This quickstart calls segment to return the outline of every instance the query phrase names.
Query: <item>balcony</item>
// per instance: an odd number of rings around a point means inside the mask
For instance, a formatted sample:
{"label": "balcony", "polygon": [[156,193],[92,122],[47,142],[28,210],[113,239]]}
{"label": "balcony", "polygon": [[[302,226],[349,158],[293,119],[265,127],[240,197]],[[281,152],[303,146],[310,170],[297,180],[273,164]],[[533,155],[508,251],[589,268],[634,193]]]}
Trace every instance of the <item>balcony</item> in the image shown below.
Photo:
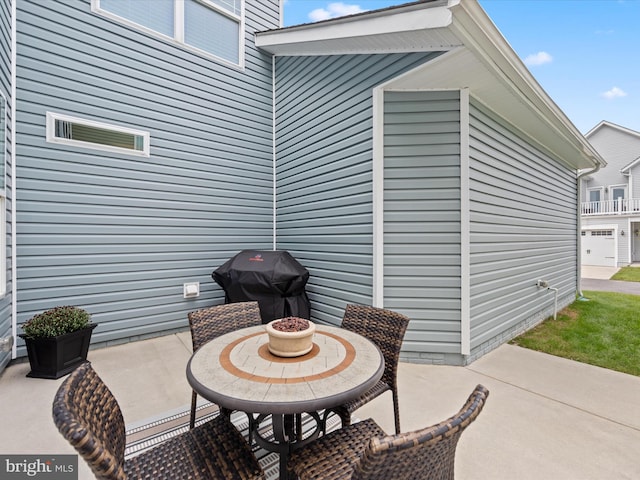
{"label": "balcony", "polygon": [[602,215],[615,215],[636,214],[640,214],[640,198],[630,199],[624,199],[620,198],[616,200],[612,200],[592,202],[581,202],[581,215],[591,216]]}

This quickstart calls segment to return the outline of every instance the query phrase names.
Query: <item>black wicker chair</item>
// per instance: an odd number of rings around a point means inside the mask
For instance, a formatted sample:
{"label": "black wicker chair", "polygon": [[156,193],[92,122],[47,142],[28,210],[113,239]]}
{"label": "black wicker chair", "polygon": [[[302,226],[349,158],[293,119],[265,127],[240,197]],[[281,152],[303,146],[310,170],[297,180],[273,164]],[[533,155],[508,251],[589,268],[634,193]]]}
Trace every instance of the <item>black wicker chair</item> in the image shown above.
{"label": "black wicker chair", "polygon": [[124,460],[125,444],[125,427],[122,414],[116,399],[88,362],[75,369],[59,388],[53,402],[53,419],[60,432],[71,444],[88,464],[98,479],[118,480],[129,479],[166,480],[209,479],[265,479],[263,471],[245,439],[227,418],[220,416],[196,428],[171,438],[158,446],[130,459]]}
{"label": "black wicker chair", "polygon": [[[189,322],[192,340],[193,352],[212,339],[227,333],[243,328],[262,324],[258,301],[249,301],[219,305],[195,311],[188,313]],[[191,404],[190,428],[194,428],[196,415],[197,393],[193,390]],[[222,415],[229,417],[231,412],[226,409],[221,409]]]}
{"label": "black wicker chair", "polygon": [[341,326],[343,328],[363,335],[379,347],[383,355],[385,363],[384,373],[380,381],[364,394],[354,400],[328,411],[325,416],[333,412],[339,415],[343,426],[349,425],[354,411],[383,393],[390,390],[393,398],[395,427],[396,433],[400,432],[400,425],[397,380],[397,373],[400,350],[409,321],[409,318],[397,312],[369,306],[351,304],[346,307]]}
{"label": "black wicker chair", "polygon": [[392,435],[388,435],[371,419],[356,423],[333,432],[292,453],[288,463],[289,471],[296,474],[300,480],[452,480],[454,476],[455,450],[462,432],[478,417],[490,392],[479,384],[457,414],[441,423],[414,432]]}

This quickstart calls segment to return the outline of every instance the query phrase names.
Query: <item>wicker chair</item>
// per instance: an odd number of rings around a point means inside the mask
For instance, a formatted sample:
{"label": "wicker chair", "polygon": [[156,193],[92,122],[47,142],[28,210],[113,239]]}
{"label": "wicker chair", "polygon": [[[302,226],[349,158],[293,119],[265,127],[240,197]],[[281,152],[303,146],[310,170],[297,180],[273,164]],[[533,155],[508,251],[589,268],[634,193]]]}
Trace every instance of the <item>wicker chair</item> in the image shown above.
{"label": "wicker chair", "polygon": [[397,373],[400,350],[409,321],[408,317],[393,311],[368,306],[351,304],[346,307],[342,323],[342,328],[361,334],[377,345],[383,354],[385,365],[384,372],[381,380],[368,391],[356,399],[328,411],[325,415],[325,420],[329,413],[333,412],[339,415],[343,426],[349,425],[351,421],[351,416],[354,411],[383,393],[391,390],[393,399],[395,427],[396,433],[400,432],[400,425],[397,380]]}
{"label": "wicker chair", "polygon": [[438,424],[409,433],[388,435],[371,419],[362,421],[330,433],[292,453],[288,463],[289,471],[296,474],[300,480],[335,480],[339,479],[364,480],[452,480],[454,476],[455,450],[461,434],[476,418],[481,411],[489,393],[485,387],[478,385],[460,411],[452,417]]}
{"label": "wicker chair", "polygon": [[59,430],[89,465],[98,479],[120,480],[125,479],[171,480],[202,479],[265,479],[262,469],[245,439],[227,418],[220,416],[196,428],[171,438],[158,446],[130,459],[124,460],[125,442],[125,426],[120,408],[112,393],[93,369],[88,361],[75,369],[59,388],[53,403],[53,419]]}
{"label": "wicker chair", "polygon": [[[227,333],[243,328],[262,324],[258,302],[254,301],[218,305],[188,313],[189,322],[192,340],[193,352],[212,339]],[[197,393],[193,390],[191,404],[190,428],[194,428],[196,415]],[[221,413],[228,417],[231,412],[226,409],[221,409]]]}

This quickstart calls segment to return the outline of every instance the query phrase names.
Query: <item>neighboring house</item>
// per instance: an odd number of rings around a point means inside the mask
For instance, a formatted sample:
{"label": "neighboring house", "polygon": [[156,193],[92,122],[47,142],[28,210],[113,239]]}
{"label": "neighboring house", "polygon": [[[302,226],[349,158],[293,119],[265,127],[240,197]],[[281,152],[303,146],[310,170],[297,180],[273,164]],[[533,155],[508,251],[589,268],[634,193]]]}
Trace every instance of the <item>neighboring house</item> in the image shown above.
{"label": "neighboring house", "polygon": [[[539,86],[475,0],[427,1],[279,30],[281,6],[274,0],[190,0],[153,4],[155,15],[149,16],[143,2],[14,0],[0,3],[0,86],[6,100],[6,186],[0,199],[5,220],[4,296],[0,303],[0,338],[11,338],[31,315],[55,305],[72,304],[87,308],[99,324],[92,337],[95,344],[126,342],[186,328],[188,311],[223,302],[224,294],[211,278],[211,272],[240,249],[287,249],[312,273],[308,287],[314,321],[339,324],[346,303],[372,304],[398,310],[412,318],[403,348],[404,360],[465,365],[548,316],[575,298],[578,279],[577,170],[597,168],[604,161]],[[20,340],[10,353],[0,353],[0,366],[26,353]],[[200,297],[183,298],[184,282],[200,282]],[[543,279],[552,289],[536,286]]]}
{"label": "neighboring house", "polygon": [[608,122],[603,121],[585,135],[589,141],[607,163],[606,167],[584,177],[581,194],[581,232],[582,236],[581,261],[583,265],[613,266],[617,267],[640,261],[640,133]]}

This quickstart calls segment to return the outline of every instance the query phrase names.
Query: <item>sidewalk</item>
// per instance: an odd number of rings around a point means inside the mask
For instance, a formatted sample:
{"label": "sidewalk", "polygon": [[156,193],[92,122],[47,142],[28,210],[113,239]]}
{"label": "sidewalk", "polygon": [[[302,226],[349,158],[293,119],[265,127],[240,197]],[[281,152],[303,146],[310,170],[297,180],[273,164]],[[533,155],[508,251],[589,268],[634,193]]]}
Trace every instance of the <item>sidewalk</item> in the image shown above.
{"label": "sidewalk", "polygon": [[[490,391],[488,402],[480,417],[462,436],[457,452],[456,475],[457,480],[491,479],[496,480],[573,480],[640,479],[640,463],[636,457],[640,447],[640,378],[575,362],[510,345],[503,345],[467,367],[439,366],[402,363],[399,369],[399,390],[402,431],[408,431],[435,423],[456,413],[477,383],[483,383]],[[91,351],[88,357],[118,399],[128,425],[189,404],[191,392],[185,377],[185,369],[190,353],[189,332]],[[51,418],[51,402],[61,380],[27,379],[28,362],[9,366],[0,377],[0,422],[3,426],[0,441],[0,453],[76,453],[57,432]],[[393,432],[393,411],[390,393],[386,393],[360,409],[356,414],[359,418],[373,417],[387,432]],[[92,478],[84,462],[80,461],[80,480]]]}

